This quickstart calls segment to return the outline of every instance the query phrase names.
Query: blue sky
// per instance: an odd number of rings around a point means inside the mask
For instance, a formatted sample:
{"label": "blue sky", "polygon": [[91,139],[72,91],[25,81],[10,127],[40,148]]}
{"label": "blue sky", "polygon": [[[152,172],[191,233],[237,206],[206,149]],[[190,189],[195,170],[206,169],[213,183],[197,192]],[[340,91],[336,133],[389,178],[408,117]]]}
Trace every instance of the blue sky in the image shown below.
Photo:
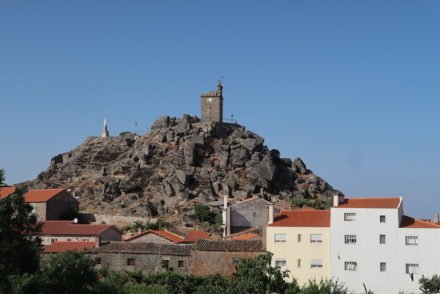
{"label": "blue sky", "polygon": [[0,123],[1,129],[0,166],[6,170],[8,184],[34,178],[48,166],[52,156],[73,149],[89,136],[99,134],[103,119],[107,118],[111,134],[133,129],[138,121],[138,131],[147,130],[153,121],[162,115],[199,114],[199,94],[215,88],[218,79],[223,75],[226,117],[233,114],[241,124],[265,137],[269,147],[279,149],[284,157],[301,157],[311,169],[347,195],[364,196],[403,195],[407,213],[419,217],[429,217],[440,211],[438,180],[440,161],[439,115],[440,39],[440,1],[294,1],[108,1],[42,1],[0,1]]}

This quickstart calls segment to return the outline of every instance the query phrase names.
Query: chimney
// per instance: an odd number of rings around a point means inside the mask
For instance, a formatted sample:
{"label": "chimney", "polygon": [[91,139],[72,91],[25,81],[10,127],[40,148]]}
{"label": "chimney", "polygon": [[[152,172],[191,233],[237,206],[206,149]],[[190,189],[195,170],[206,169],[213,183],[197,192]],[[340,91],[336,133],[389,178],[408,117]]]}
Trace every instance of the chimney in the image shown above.
{"label": "chimney", "polygon": [[268,222],[269,226],[271,224],[273,224],[274,216],[274,210],[273,205],[269,205],[268,209],[269,209]]}
{"label": "chimney", "polygon": [[340,203],[341,204],[344,200],[344,195],[342,195],[334,194],[333,197],[333,207],[338,207]]}
{"label": "chimney", "polygon": [[228,201],[228,196],[225,192],[224,199],[224,200],[222,212],[222,219],[224,230],[224,234],[223,232],[224,238],[227,234],[227,219]]}

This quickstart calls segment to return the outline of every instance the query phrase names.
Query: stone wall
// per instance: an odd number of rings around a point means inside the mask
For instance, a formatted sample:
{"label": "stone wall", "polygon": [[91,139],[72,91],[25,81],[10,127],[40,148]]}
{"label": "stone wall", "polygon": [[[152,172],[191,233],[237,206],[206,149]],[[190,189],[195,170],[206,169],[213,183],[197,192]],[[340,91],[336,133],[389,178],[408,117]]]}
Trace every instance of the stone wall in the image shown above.
{"label": "stone wall", "polygon": [[214,122],[223,122],[223,98],[221,97],[208,97],[202,96],[201,99],[201,116],[202,121],[207,122],[207,121]]}
{"label": "stone wall", "polygon": [[43,246],[52,244],[54,242],[99,242],[99,237],[95,236],[66,236],[48,235],[44,235],[46,236],[41,236]]}
{"label": "stone wall", "polygon": [[46,203],[29,203],[33,208],[35,211],[36,216],[39,221],[46,221]]}
{"label": "stone wall", "polygon": [[139,221],[143,223],[150,222],[155,222],[156,220],[157,219],[145,218],[137,217],[133,217],[118,215],[95,214],[94,214],[94,216],[93,223],[100,224],[104,223],[107,224],[113,224],[120,228],[129,225],[133,224],[135,221]]}
{"label": "stone wall", "polygon": [[79,202],[67,191],[63,191],[48,201],[47,200],[46,213],[46,220],[59,220],[62,215],[70,211],[78,211]]}
{"label": "stone wall", "polygon": [[[148,274],[166,272],[167,268],[164,265],[164,261],[168,261],[168,270],[181,274],[188,274],[190,266],[190,256],[180,256],[162,255],[144,254],[122,253],[99,253],[93,256],[101,259],[99,264],[96,265],[97,269],[106,268],[115,271],[130,271],[128,272],[140,271],[144,274]],[[128,259],[133,259],[135,265],[128,265]]]}
{"label": "stone wall", "polygon": [[190,273],[194,275],[201,276],[205,276],[217,274],[224,276],[231,276],[236,270],[236,263],[239,259],[250,258],[255,258],[262,253],[256,252],[223,252],[203,251],[199,251],[193,250],[191,253],[191,264]]}

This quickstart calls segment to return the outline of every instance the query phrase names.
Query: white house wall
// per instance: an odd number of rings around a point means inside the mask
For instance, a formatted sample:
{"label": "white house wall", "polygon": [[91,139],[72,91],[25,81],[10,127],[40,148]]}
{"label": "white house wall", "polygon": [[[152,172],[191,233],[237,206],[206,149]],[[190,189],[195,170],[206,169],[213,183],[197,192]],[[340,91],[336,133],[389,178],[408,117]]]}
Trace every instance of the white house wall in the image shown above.
{"label": "white house wall", "polygon": [[[331,208],[331,274],[333,278],[345,283],[348,288],[358,293],[365,293],[363,284],[375,293],[397,293],[401,291],[407,293],[419,293],[419,279],[424,275],[429,277],[440,272],[440,229],[433,229],[399,228],[401,216],[403,212],[401,209],[376,209],[344,208]],[[411,276],[406,273],[406,263],[419,264],[419,273],[414,275],[414,281],[411,280]],[[418,246],[408,246],[405,242],[405,236],[418,236]],[[357,271],[345,271],[345,261],[357,261]],[[356,244],[345,244],[344,235],[356,234],[357,240]],[[344,213],[356,213],[356,221],[344,221]],[[386,244],[380,244],[379,239],[381,234],[386,235]],[[386,262],[386,272],[380,272],[380,262]],[[386,223],[380,223],[380,215],[385,215]]]}
{"label": "white house wall", "polygon": [[[395,274],[398,264],[397,251],[399,239],[398,230],[398,209],[363,209],[335,208],[331,210],[331,273],[333,277],[345,283],[348,288],[358,293],[365,293],[363,284],[365,283],[366,287],[376,293],[396,293],[400,282]],[[357,271],[345,271],[345,262],[357,262]],[[357,240],[356,244],[345,244],[345,235],[356,235]],[[344,221],[344,213],[356,213],[356,221]],[[386,262],[387,269],[386,272],[380,272],[380,262]],[[382,234],[386,236],[386,244],[379,244],[379,236]],[[385,215],[386,219],[386,223],[380,223],[380,215]]]}

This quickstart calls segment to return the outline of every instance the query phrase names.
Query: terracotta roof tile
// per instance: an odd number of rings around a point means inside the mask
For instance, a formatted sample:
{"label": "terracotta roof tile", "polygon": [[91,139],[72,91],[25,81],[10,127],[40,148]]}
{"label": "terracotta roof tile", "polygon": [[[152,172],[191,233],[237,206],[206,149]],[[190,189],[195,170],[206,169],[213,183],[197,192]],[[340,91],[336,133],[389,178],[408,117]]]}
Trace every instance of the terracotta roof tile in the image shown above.
{"label": "terracotta roof tile", "polygon": [[26,203],[43,203],[48,201],[63,191],[65,190],[63,189],[46,189],[42,190],[33,190],[28,192],[24,195]]}
{"label": "terracotta roof tile", "polygon": [[84,251],[95,247],[95,242],[55,242],[50,245],[46,246],[45,247],[45,252],[48,253],[56,253],[70,251]]}
{"label": "terracotta roof tile", "polygon": [[16,191],[16,187],[8,187],[4,186],[6,187],[0,187],[0,200],[1,200],[7,197],[12,194]]}
{"label": "terracotta roof tile", "polygon": [[74,235],[83,236],[96,236],[111,228],[115,229],[119,232],[115,227],[111,225],[101,224],[75,224],[70,221],[47,221],[43,223],[42,230],[42,235],[63,235],[76,236]]}
{"label": "terracotta roof tile", "polygon": [[259,235],[254,233],[245,233],[247,234],[242,234],[231,238],[231,240],[252,240],[259,237]]}
{"label": "terracotta roof tile", "polygon": [[258,235],[260,234],[260,230],[258,228],[252,227],[247,229],[246,229],[242,231],[232,234],[229,235],[224,238],[227,239],[231,240],[236,239],[241,236],[243,235],[252,234],[250,233]]}
{"label": "terracotta roof tile", "polygon": [[93,250],[94,253],[120,253],[143,254],[159,254],[164,255],[185,256],[189,256],[191,251],[192,245],[182,245],[169,244],[147,243],[141,243],[119,242],[111,242]]}
{"label": "terracotta roof tile", "polygon": [[130,242],[131,241],[139,238],[148,234],[154,234],[156,235],[164,238],[175,243],[179,243],[184,241],[184,238],[178,235],[173,233],[166,230],[148,230],[129,238],[124,241],[126,241]]}
{"label": "terracotta roof tile", "polygon": [[381,197],[379,198],[353,198],[345,199],[343,203],[339,204],[338,208],[367,208],[388,209],[394,209],[398,208],[401,202],[401,197]]}
{"label": "terracotta roof tile", "polygon": [[306,209],[304,210],[297,210],[283,211],[274,218],[274,222],[268,227],[330,227],[330,210],[318,210]]}
{"label": "terracotta roof tile", "polygon": [[440,229],[440,225],[432,222],[413,218],[409,216],[404,215],[402,218],[401,225],[400,223],[400,228],[419,228],[436,229]]}
{"label": "terracotta roof tile", "polygon": [[192,230],[187,233],[183,242],[188,243],[193,243],[199,240],[211,240],[210,236],[205,232],[201,230]]}
{"label": "terracotta roof tile", "polygon": [[194,249],[200,251],[205,251],[228,252],[263,252],[263,245],[261,240],[241,240],[221,241],[217,241],[199,240],[194,244]]}

